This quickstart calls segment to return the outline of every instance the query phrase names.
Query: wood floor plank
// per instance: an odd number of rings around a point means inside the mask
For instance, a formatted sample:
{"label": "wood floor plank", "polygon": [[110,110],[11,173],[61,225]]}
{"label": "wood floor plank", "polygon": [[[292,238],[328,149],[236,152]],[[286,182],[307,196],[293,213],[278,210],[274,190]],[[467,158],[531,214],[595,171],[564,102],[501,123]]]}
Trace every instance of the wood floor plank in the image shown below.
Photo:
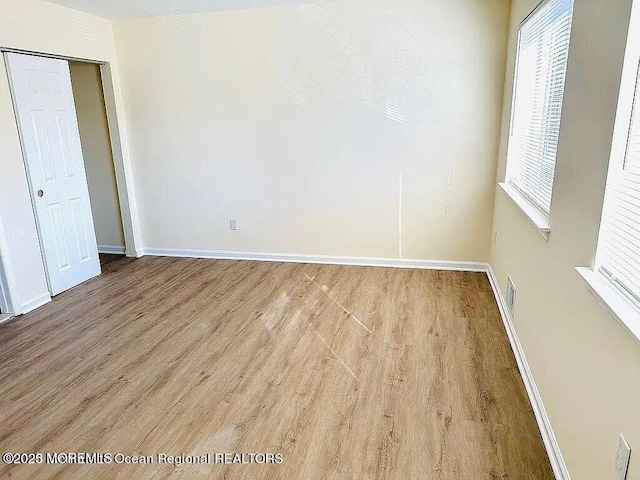
{"label": "wood floor plank", "polygon": [[0,326],[0,452],[105,452],[135,455],[221,453],[281,453],[283,464],[125,465],[0,465],[0,478],[106,478],[327,479],[552,479],[553,475],[486,275],[477,273],[260,262],[103,256],[103,275],[56,297],[50,304]]}

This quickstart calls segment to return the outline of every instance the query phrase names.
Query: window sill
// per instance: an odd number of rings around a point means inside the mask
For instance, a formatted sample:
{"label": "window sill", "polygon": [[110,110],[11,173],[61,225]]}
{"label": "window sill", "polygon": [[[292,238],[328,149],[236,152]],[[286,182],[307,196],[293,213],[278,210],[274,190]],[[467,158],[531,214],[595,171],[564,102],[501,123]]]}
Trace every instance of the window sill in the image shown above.
{"label": "window sill", "polygon": [[550,235],[551,227],[549,219],[542,214],[532,203],[513,186],[504,182],[500,182],[499,185],[503,191],[520,209],[525,216],[536,228],[547,241],[548,241]]}
{"label": "window sill", "polygon": [[588,267],[576,267],[577,271],[587,283],[589,289],[606,311],[611,314],[638,343],[640,343],[640,311],[629,301],[601,274]]}

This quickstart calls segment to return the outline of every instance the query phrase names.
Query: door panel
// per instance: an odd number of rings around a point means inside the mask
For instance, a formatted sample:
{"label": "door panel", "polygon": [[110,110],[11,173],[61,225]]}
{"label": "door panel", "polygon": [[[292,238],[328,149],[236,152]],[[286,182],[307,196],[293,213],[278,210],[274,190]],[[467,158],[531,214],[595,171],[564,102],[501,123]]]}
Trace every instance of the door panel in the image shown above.
{"label": "door panel", "polygon": [[68,61],[7,52],[6,57],[17,119],[46,269],[52,296],[99,274],[100,268],[95,234],[77,122],[69,69]]}

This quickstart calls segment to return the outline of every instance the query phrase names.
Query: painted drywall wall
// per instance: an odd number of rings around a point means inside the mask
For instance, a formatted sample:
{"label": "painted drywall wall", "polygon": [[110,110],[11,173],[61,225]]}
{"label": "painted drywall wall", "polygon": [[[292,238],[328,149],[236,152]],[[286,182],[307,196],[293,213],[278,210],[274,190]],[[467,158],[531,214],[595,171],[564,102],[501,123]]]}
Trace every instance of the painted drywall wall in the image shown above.
{"label": "painted drywall wall", "polygon": [[[383,257],[481,261],[488,259],[510,3],[506,0],[405,1],[359,0],[344,2],[321,2],[296,6],[144,19],[114,20],[114,26],[128,122],[145,247]],[[239,231],[229,230],[230,218],[238,219]]]}
{"label": "painted drywall wall", "polygon": [[[110,21],[39,0],[0,0],[0,47],[110,62],[109,75],[114,85],[113,94],[117,108],[111,115],[119,125],[119,154],[128,160],[128,150],[125,123],[122,113],[118,72],[115,66],[117,61],[111,25]],[[21,149],[4,62],[0,66],[0,165],[3,186],[0,190],[0,213],[6,238],[6,250],[9,256],[16,287],[15,296],[22,306],[47,294],[47,287]],[[135,199],[127,196],[127,201],[131,200],[135,211]]]}
{"label": "painted drywall wall", "polygon": [[[631,0],[610,0],[606,2],[576,0],[551,215],[551,233],[548,243],[509,198],[499,188],[495,200],[494,229],[499,231],[498,244],[491,247],[491,262],[504,292],[508,274],[518,288],[514,323],[572,478],[577,479],[616,479],[614,463],[618,434],[623,431],[636,453],[640,445],[640,347],[598,303],[573,267],[591,265],[595,254],[631,5]],[[503,181],[504,177],[518,26],[539,0],[513,0],[504,108],[497,180]],[[628,479],[640,480],[640,459],[632,455]]]}
{"label": "painted drywall wall", "polygon": [[124,239],[114,166],[99,66],[91,63],[71,61],[69,64],[84,161],[98,246],[125,247]]}

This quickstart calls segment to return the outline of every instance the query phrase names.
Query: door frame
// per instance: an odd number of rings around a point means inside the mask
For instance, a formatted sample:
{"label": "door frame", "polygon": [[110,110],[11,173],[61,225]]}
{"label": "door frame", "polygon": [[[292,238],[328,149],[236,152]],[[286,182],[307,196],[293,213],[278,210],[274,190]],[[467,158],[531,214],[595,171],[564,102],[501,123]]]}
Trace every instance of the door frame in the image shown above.
{"label": "door frame", "polygon": [[19,309],[20,301],[17,295],[17,286],[14,277],[8,273],[13,271],[11,265],[8,248],[6,241],[4,226],[0,216],[0,312],[3,314],[13,314]]}
{"label": "door frame", "polygon": [[[57,59],[95,64],[99,66],[101,80],[115,174],[117,191],[125,240],[125,256],[138,258],[143,255],[139,218],[135,198],[135,191],[130,157],[125,127],[120,123],[124,121],[123,111],[119,119],[119,111],[121,103],[114,79],[117,73],[112,67],[111,62],[97,59],[81,58],[0,46],[0,53],[6,69],[6,60],[5,53],[17,53]],[[4,313],[21,314],[21,306],[17,293],[17,285],[12,264],[9,255],[5,232],[0,217],[0,305]],[[16,120],[16,128],[19,132],[16,114],[14,105],[14,116]],[[23,150],[23,162],[27,161]],[[38,230],[38,242],[42,241]],[[33,192],[28,192],[31,198]],[[24,164],[26,176],[26,164]]]}

